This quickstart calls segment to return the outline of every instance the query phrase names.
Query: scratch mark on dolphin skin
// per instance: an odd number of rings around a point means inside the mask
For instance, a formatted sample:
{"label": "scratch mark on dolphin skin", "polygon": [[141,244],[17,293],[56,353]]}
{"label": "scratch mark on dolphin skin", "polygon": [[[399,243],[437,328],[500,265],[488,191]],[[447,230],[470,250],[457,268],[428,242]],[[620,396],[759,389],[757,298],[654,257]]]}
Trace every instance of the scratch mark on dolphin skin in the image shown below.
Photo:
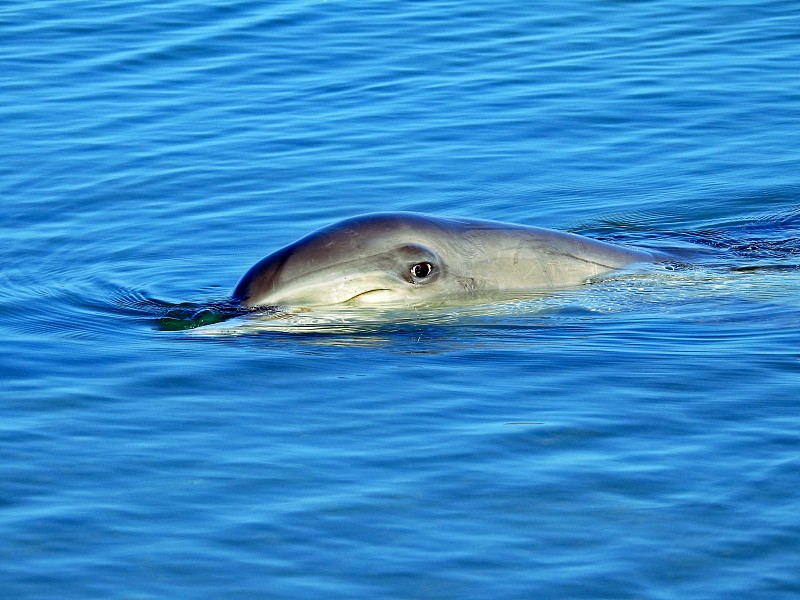
{"label": "scratch mark on dolphin skin", "polygon": [[613,270],[615,267],[593,260],[586,258],[573,255],[569,253],[560,252],[558,253],[562,255],[587,264],[590,264],[601,267],[606,270]]}
{"label": "scratch mark on dolphin skin", "polygon": [[469,277],[459,277],[457,280],[458,282],[463,288],[467,294],[473,296],[477,293],[478,287],[475,278]]}

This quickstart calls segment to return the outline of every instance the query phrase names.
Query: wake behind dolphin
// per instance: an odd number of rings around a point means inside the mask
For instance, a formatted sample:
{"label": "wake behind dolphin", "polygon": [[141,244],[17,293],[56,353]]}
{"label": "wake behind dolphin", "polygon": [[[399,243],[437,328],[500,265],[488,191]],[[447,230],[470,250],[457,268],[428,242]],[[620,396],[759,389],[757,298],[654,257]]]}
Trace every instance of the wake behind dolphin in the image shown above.
{"label": "wake behind dolphin", "polygon": [[632,264],[668,260],[662,252],[622,247],[578,235],[533,227],[482,220],[441,218],[410,213],[379,213],[350,218],[312,233],[264,258],[246,273],[233,292],[232,301],[243,309],[258,310],[279,307],[350,306],[454,306],[578,286],[595,277]]}

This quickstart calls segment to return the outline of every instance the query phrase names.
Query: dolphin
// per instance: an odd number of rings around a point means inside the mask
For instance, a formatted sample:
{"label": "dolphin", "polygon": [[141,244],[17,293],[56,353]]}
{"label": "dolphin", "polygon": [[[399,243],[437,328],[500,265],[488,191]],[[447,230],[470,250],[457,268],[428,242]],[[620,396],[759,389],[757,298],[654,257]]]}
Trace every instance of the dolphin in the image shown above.
{"label": "dolphin", "polygon": [[274,307],[355,306],[396,306],[401,307],[473,304],[494,299],[528,295],[579,286],[592,278],[632,264],[668,260],[662,252],[622,247],[574,234],[528,226],[481,220],[437,217],[411,213],[376,213],[349,218],[314,232],[264,258],[247,272],[233,291],[232,302],[245,309],[258,310]]}

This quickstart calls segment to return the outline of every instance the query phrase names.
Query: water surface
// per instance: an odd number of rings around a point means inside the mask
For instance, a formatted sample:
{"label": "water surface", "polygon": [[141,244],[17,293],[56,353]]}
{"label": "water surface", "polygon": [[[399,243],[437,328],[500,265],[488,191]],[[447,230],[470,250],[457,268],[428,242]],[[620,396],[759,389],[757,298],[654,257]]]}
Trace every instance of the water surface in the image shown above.
{"label": "water surface", "polygon": [[[0,7],[0,190],[2,194],[0,298],[0,584],[10,598],[136,598],[796,598],[800,591],[800,435],[797,431],[800,345],[799,87],[800,12],[787,0],[699,5],[682,1],[541,3],[493,2],[206,2],[19,1]],[[402,210],[509,221],[568,230],[624,244],[700,248],[703,255],[680,268],[621,273],[591,285],[531,301],[346,329],[308,326],[209,335],[158,329],[158,320],[169,307],[222,304],[245,271],[266,254],[331,221],[374,210]]]}

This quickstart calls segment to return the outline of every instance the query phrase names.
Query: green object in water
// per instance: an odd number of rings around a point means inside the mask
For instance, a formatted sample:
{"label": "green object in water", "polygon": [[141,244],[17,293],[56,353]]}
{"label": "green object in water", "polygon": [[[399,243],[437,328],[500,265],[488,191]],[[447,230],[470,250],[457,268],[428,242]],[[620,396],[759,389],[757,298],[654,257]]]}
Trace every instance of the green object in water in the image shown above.
{"label": "green object in water", "polygon": [[206,308],[199,310],[192,310],[184,308],[180,308],[171,311],[164,317],[158,320],[158,328],[163,331],[178,331],[191,329],[224,321],[234,316],[237,312],[222,310],[218,310]]}

